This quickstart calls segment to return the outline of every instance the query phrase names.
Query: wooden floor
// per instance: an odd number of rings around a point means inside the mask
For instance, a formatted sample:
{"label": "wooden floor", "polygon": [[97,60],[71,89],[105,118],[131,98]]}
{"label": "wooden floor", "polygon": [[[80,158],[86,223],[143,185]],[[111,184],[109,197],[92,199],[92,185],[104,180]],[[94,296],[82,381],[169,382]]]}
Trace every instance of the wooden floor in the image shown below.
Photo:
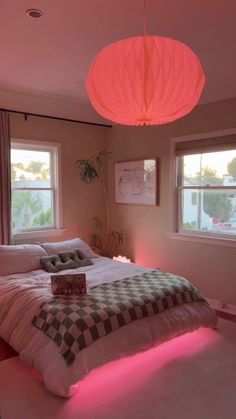
{"label": "wooden floor", "polygon": [[8,358],[10,358],[18,355],[5,341],[0,338],[0,361],[2,361]]}

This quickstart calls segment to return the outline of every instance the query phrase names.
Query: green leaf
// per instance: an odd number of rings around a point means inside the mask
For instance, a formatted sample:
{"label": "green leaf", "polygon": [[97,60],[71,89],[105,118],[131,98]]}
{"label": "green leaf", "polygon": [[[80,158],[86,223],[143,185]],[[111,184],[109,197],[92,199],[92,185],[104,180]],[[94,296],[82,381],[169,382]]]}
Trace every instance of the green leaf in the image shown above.
{"label": "green leaf", "polygon": [[99,217],[95,216],[91,219],[90,220],[92,228],[95,232],[99,232],[101,233],[103,229],[103,225],[102,221]]}
{"label": "green leaf", "polygon": [[109,234],[108,240],[112,250],[113,250],[120,245],[124,243],[124,237],[125,237],[123,232],[115,231],[111,231]]}

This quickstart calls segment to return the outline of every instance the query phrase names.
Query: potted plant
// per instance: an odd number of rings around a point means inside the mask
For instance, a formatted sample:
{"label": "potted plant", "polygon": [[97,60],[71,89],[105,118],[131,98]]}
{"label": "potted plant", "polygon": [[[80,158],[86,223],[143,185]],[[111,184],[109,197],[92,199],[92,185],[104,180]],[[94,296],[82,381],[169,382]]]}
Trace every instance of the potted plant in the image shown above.
{"label": "potted plant", "polygon": [[79,159],[76,161],[76,165],[79,171],[81,181],[89,185],[94,182],[98,181],[102,189],[104,198],[105,210],[106,218],[105,239],[103,239],[104,226],[102,221],[99,217],[95,216],[90,220],[91,224],[91,245],[95,250],[101,254],[105,255],[110,256],[114,253],[115,249],[124,242],[124,232],[115,231],[110,229],[110,219],[107,189],[105,175],[105,170],[110,152],[106,150],[102,150],[96,155],[91,156],[85,159]]}

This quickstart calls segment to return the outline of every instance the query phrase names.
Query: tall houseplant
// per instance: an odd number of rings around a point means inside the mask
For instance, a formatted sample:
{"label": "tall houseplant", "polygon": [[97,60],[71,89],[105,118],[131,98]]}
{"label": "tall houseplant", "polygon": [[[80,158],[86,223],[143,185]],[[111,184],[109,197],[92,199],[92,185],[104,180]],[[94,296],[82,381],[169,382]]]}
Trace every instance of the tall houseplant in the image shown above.
{"label": "tall houseplant", "polygon": [[110,152],[106,150],[102,150],[96,155],[91,156],[85,159],[80,159],[75,162],[79,171],[81,181],[88,184],[98,181],[102,189],[104,198],[106,219],[105,234],[105,239],[103,239],[103,234],[104,228],[102,220],[99,217],[95,216],[90,220],[91,222],[92,233],[91,236],[91,246],[102,254],[107,255],[111,255],[116,249],[119,245],[123,244],[124,240],[124,232],[115,231],[110,229],[110,218],[107,189],[105,175],[105,169],[107,164],[107,160]]}

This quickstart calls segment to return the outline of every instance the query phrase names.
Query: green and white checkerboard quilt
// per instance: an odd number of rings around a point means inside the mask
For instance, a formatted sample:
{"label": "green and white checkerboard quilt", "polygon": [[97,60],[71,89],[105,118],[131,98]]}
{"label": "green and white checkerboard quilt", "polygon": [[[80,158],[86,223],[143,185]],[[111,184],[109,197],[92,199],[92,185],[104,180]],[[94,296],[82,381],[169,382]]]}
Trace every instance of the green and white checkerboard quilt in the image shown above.
{"label": "green and white checkerboard quilt", "polygon": [[54,340],[61,354],[69,365],[72,363],[77,352],[85,348],[96,340],[129,323],[136,320],[153,315],[180,304],[203,300],[202,296],[198,292],[187,280],[178,276],[157,271],[151,271],[140,275],[96,286],[91,289],[88,294],[77,296],[58,296],[51,299],[42,304],[37,315],[33,318],[33,324]]}

